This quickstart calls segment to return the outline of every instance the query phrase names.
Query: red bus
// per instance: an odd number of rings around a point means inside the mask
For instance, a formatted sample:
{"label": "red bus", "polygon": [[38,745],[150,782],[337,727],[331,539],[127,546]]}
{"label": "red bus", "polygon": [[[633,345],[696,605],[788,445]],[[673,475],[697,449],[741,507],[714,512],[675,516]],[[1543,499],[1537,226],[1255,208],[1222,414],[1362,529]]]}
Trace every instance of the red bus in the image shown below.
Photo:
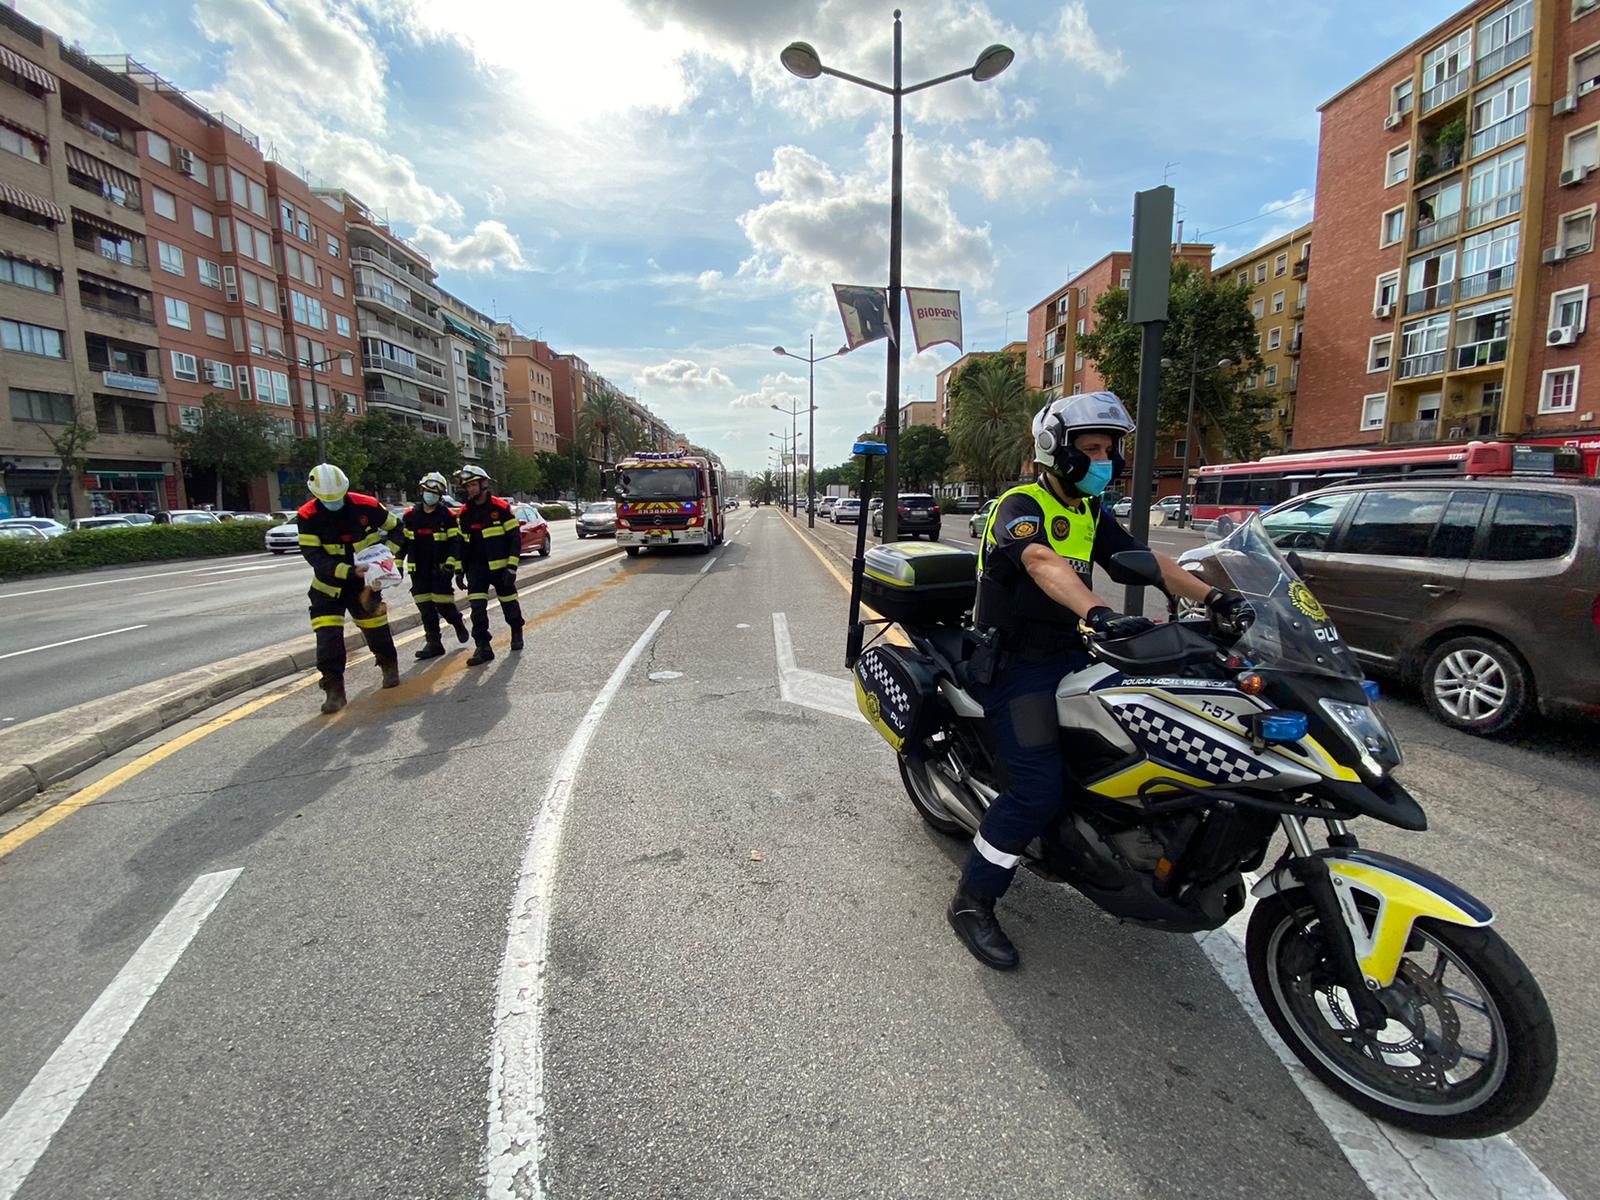
{"label": "red bus", "polygon": [[1584,459],[1578,447],[1498,441],[1476,441],[1463,444],[1385,449],[1328,450],[1270,456],[1255,462],[1201,466],[1194,474],[1193,523],[1221,523],[1220,531],[1296,496],[1349,479],[1428,477],[1466,477],[1527,474],[1583,477]]}

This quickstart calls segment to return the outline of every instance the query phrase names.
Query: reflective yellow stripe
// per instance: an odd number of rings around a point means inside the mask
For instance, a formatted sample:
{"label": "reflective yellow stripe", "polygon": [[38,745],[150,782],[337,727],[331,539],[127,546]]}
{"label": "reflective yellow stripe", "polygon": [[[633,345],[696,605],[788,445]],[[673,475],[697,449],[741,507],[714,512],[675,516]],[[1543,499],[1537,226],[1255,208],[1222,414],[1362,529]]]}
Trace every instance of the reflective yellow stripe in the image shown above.
{"label": "reflective yellow stripe", "polygon": [[343,615],[312,617],[311,624],[313,629],[342,627],[343,621]]}
{"label": "reflective yellow stripe", "polygon": [[345,546],[340,543],[320,542],[321,550],[330,555],[337,556],[344,556],[346,552]]}
{"label": "reflective yellow stripe", "polygon": [[372,532],[353,544],[353,551],[358,552],[378,543],[379,542],[385,540],[383,530],[378,530]]}
{"label": "reflective yellow stripe", "polygon": [[500,595],[499,599],[502,605],[517,601],[520,597],[516,592],[509,595]]}
{"label": "reflective yellow stripe", "polygon": [[352,568],[350,563],[342,562],[335,566],[334,571],[335,577],[342,580],[349,577]]}
{"label": "reflective yellow stripe", "polygon": [[500,526],[501,531],[508,534],[517,533],[520,529],[520,521],[513,519]]}
{"label": "reflective yellow stripe", "polygon": [[389,624],[387,614],[368,618],[355,618],[354,623],[358,628],[367,629],[383,628]]}
{"label": "reflective yellow stripe", "polygon": [[504,559],[492,560],[487,563],[487,568],[492,571],[506,568],[513,565],[517,560],[513,558],[506,558]]}
{"label": "reflective yellow stripe", "polygon": [[315,590],[319,591],[330,596],[337,597],[342,594],[341,588],[335,585],[326,583],[314,577],[311,581],[311,587]]}
{"label": "reflective yellow stripe", "polygon": [[298,541],[301,546],[318,546],[322,543],[320,539],[317,535],[303,532],[298,534]]}
{"label": "reflective yellow stripe", "polygon": [[488,592],[469,592],[467,598],[471,601],[481,600],[486,601],[489,597]]}
{"label": "reflective yellow stripe", "polygon": [[420,604],[425,602],[448,605],[453,604],[453,595],[437,593],[416,593],[413,598]]}

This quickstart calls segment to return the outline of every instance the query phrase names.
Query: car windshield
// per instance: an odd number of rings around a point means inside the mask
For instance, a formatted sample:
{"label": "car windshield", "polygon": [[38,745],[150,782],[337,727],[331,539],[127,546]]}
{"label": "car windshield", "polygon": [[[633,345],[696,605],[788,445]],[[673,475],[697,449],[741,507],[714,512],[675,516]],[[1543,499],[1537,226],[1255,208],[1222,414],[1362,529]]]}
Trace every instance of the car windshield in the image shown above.
{"label": "car windshield", "polygon": [[175,513],[172,518],[172,523],[213,523],[216,519],[213,515],[204,513]]}
{"label": "car windshield", "polygon": [[589,505],[584,509],[584,515],[596,515],[601,516],[615,514],[616,504],[612,502],[597,502]]}
{"label": "car windshield", "polygon": [[1211,582],[1247,597],[1255,613],[1255,620],[1233,649],[1260,669],[1274,669],[1360,680],[1363,673],[1322,606],[1266,533],[1259,515],[1253,515],[1228,536],[1185,559],[1204,558]]}
{"label": "car windshield", "polygon": [[931,496],[919,496],[913,495],[900,497],[900,504],[909,509],[929,509],[935,506]]}
{"label": "car windshield", "polygon": [[655,467],[651,468],[635,468],[622,472],[618,481],[618,492],[630,500],[693,500],[699,497],[699,470],[687,467]]}

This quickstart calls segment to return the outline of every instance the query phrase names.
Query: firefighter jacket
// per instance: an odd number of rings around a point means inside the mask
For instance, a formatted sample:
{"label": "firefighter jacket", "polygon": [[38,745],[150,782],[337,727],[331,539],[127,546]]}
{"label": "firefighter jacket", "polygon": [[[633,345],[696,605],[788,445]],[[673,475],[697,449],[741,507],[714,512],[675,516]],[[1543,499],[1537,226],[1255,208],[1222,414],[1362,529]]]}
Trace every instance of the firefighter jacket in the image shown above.
{"label": "firefighter jacket", "polygon": [[398,519],[373,497],[349,491],[342,508],[332,512],[314,498],[298,509],[296,521],[300,551],[315,572],[310,587],[313,592],[338,597],[351,587],[359,587],[362,581],[354,566],[355,555],[373,545],[385,543],[398,555],[402,539]]}
{"label": "firefighter jacket", "polygon": [[462,539],[462,559],[464,570],[484,569],[492,572],[516,565],[520,559],[520,523],[507,500],[490,495],[483,503],[465,502],[458,515],[458,525]]}
{"label": "firefighter jacket", "polygon": [[432,572],[453,573],[462,569],[460,552],[461,532],[456,513],[440,502],[431,513],[421,504],[412,506],[400,520],[402,541],[400,556],[409,559],[413,578],[425,577]]}

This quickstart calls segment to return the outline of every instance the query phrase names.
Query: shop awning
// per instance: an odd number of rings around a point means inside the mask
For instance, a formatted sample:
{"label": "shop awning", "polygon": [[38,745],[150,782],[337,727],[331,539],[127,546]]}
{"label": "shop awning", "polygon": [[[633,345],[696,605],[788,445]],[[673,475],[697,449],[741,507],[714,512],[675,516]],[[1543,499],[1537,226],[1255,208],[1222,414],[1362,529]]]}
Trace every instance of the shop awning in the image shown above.
{"label": "shop awning", "polygon": [[52,201],[15,187],[0,180],[0,198],[6,202],[58,223],[66,221],[66,213]]}
{"label": "shop awning", "polygon": [[52,74],[0,44],[0,65],[5,66],[49,92],[58,91],[57,81]]}
{"label": "shop awning", "polygon": [[70,166],[92,177],[119,189],[128,194],[138,196],[140,188],[139,180],[128,173],[87,153],[74,145],[68,144],[65,148],[67,160]]}
{"label": "shop awning", "polygon": [[448,326],[460,336],[471,339],[476,335],[476,331],[470,326],[445,311],[441,310],[440,314]]}
{"label": "shop awning", "polygon": [[6,114],[0,114],[0,126],[8,127],[43,144],[48,143],[48,138],[44,133],[32,127],[26,123]]}

